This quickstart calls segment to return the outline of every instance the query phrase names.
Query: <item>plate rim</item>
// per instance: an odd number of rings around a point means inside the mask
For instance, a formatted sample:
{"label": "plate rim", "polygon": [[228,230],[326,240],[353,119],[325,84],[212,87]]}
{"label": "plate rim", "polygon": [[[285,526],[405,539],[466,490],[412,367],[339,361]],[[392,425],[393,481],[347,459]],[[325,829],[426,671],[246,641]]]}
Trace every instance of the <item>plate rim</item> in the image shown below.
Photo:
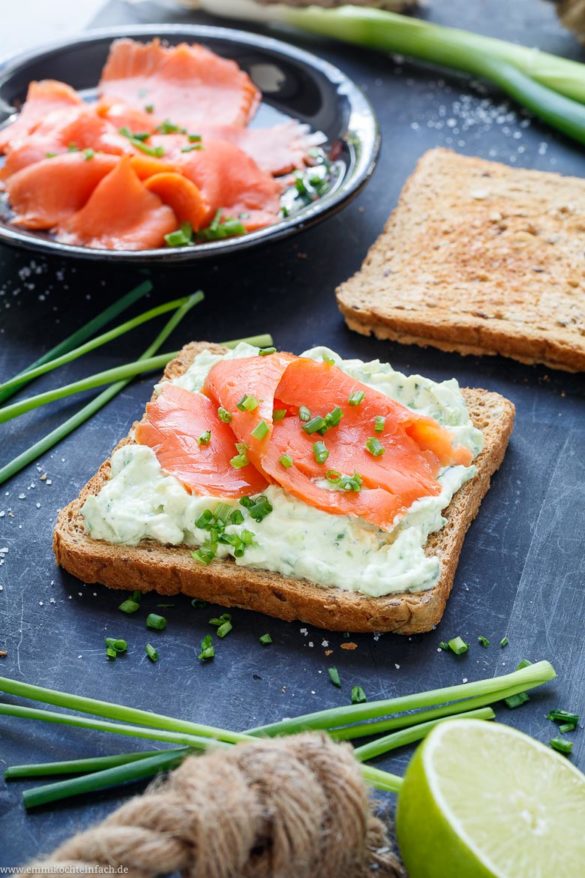
{"label": "plate rim", "polygon": [[381,147],[381,131],[373,106],[358,85],[337,66],[313,53],[277,38],[230,27],[201,24],[170,24],[158,23],[94,28],[73,37],[48,42],[34,48],[0,58],[0,88],[22,68],[34,61],[76,45],[125,38],[148,36],[183,36],[191,38],[224,40],[261,49],[304,64],[322,74],[350,103],[350,121],[359,121],[368,136],[369,150],[356,157],[347,186],[343,183],[327,198],[317,200],[302,213],[280,226],[270,226],[242,236],[205,244],[202,248],[160,248],[145,250],[111,250],[72,245],[38,237],[15,227],[0,226],[0,242],[7,245],[52,255],[130,264],[159,263],[182,263],[207,259],[214,255],[238,253],[263,242],[271,243],[301,232],[337,213],[360,193],[375,170]]}

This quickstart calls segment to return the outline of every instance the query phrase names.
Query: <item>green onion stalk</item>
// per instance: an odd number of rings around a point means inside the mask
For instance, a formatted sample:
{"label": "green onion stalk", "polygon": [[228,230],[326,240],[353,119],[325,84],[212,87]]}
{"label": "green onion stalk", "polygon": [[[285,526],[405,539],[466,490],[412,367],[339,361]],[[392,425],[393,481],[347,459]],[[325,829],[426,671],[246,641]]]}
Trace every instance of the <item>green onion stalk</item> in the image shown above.
{"label": "green onion stalk", "polygon": [[272,24],[290,26],[363,47],[407,56],[489,80],[548,124],[580,142],[585,144],[585,110],[579,105],[585,102],[585,65],[534,49],[378,9],[348,6],[332,9],[323,9],[318,7],[294,8],[279,4],[261,4],[252,0],[200,0],[199,7],[215,15],[237,17],[263,24]]}

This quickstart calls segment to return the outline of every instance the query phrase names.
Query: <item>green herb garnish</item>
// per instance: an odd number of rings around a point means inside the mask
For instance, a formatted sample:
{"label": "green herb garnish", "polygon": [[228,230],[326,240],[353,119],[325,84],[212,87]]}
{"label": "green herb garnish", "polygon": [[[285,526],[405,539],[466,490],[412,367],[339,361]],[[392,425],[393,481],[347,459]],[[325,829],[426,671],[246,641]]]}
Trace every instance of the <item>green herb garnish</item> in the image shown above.
{"label": "green herb garnish", "polygon": [[374,419],[374,430],[376,433],[380,433],[384,431],[385,425],[385,420],[386,420],[384,416],[376,416]]}
{"label": "green herb garnish", "polygon": [[159,658],[159,654],[157,649],[151,644],[147,643],[145,646],[145,651],[147,656],[151,662],[156,663]]}
{"label": "green herb garnish", "polygon": [[263,645],[269,645],[273,642],[270,634],[269,633],[265,633],[259,637],[259,642]]}
{"label": "green herb garnish", "polygon": [[306,422],[310,421],[311,417],[311,413],[307,406],[301,405],[299,408],[299,417],[301,421]]}
{"label": "green herb garnish", "polygon": [[149,613],[146,619],[146,627],[151,629],[160,631],[164,630],[167,626],[167,621],[165,617],[154,613]]}
{"label": "green herb garnish", "polygon": [[328,668],[328,675],[331,682],[337,687],[341,687],[341,681],[339,673],[336,667],[332,667]]}
{"label": "green herb garnish", "polygon": [[269,432],[269,428],[265,421],[261,420],[252,431],[251,435],[258,440],[263,440],[267,436]]}
{"label": "green herb garnish", "polygon": [[127,614],[132,614],[136,612],[140,609],[141,591],[134,591],[131,598],[124,600],[118,607],[119,610]]}
{"label": "green herb garnish", "polygon": [[338,490],[346,492],[359,492],[361,489],[363,480],[360,474],[356,472],[351,476],[346,474],[343,474],[335,470],[329,470],[326,474],[327,481]]}
{"label": "green herb garnish", "polygon": [[198,444],[202,446],[209,446],[211,439],[211,431],[207,430],[200,435],[197,440]]}
{"label": "green herb garnish", "polygon": [[325,445],[324,441],[319,441],[313,444],[313,455],[315,460],[318,464],[322,464],[326,461],[329,456],[329,452]]}
{"label": "green herb garnish", "polygon": [[211,660],[215,657],[215,650],[213,644],[213,640],[212,636],[208,634],[204,636],[201,642],[200,647],[200,651],[198,655],[199,661],[203,662]]}
{"label": "green herb garnish", "polygon": [[509,644],[509,640],[507,636],[505,636],[500,640],[499,645],[502,648],[507,647]]}
{"label": "green herb garnish", "polygon": [[287,469],[292,467],[294,462],[291,456],[287,454],[282,454],[279,459],[279,462],[283,467]]}
{"label": "green herb garnish", "polygon": [[354,406],[359,406],[363,401],[365,397],[365,392],[361,390],[356,390],[351,393],[348,400],[349,405]]}
{"label": "green herb garnish", "polygon": [[351,703],[356,704],[367,703],[367,698],[366,694],[364,690],[361,686],[353,686],[351,692]]}
{"label": "green herb garnish", "polygon": [[514,709],[520,706],[530,700],[529,695],[525,692],[520,692],[508,697],[504,699],[506,706],[511,709]]}
{"label": "green herb garnish", "polygon": [[220,406],[217,411],[218,416],[221,421],[225,423],[230,423],[232,419],[232,415],[224,408]]}
{"label": "green herb garnish", "polygon": [[365,444],[365,448],[368,453],[375,457],[383,455],[385,450],[384,447],[376,437],[369,437]]}
{"label": "green herb garnish", "polygon": [[448,641],[449,648],[453,653],[457,655],[461,655],[465,653],[469,650],[469,644],[464,641],[460,636],[456,636]]}
{"label": "green herb garnish", "polygon": [[482,647],[486,648],[490,646],[490,642],[488,638],[482,635],[478,637],[478,642]]}
{"label": "green herb garnish", "polygon": [[240,400],[237,404],[238,409],[243,412],[250,412],[255,410],[260,405],[256,397],[252,395],[245,394]]}
{"label": "green herb garnish", "polygon": [[247,453],[248,449],[245,443],[236,442],[235,446],[238,452],[238,454],[231,458],[230,461],[231,466],[236,469],[240,469],[246,467],[249,462]]}
{"label": "green herb garnish", "polygon": [[309,435],[320,431],[327,428],[327,424],[325,419],[320,416],[312,417],[312,418],[302,425],[302,429]]}
{"label": "green herb garnish", "polygon": [[253,499],[250,497],[242,497],[239,502],[243,506],[247,509],[248,513],[255,521],[260,522],[274,509],[265,495],[259,495]]}
{"label": "green herb garnish", "polygon": [[564,755],[571,755],[573,748],[573,742],[562,739],[557,737],[550,740],[549,745],[552,749]]}

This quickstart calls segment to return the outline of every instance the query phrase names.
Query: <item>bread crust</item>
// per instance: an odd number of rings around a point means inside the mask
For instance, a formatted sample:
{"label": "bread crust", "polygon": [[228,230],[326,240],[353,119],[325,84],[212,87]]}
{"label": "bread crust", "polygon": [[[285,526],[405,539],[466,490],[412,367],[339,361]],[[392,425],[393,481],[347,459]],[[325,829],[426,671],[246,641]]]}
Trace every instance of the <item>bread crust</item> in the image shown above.
{"label": "bread crust", "polygon": [[[288,621],[299,620],[323,629],[358,632],[378,632],[391,631],[407,635],[428,631],[441,620],[452,586],[465,534],[478,511],[493,474],[501,464],[513,426],[515,409],[512,403],[498,394],[478,389],[464,389],[464,394],[474,424],[484,431],[485,447],[476,460],[478,475],[459,490],[445,513],[447,523],[443,529],[429,538],[425,551],[440,557],[442,568],[440,581],[426,592],[390,594],[384,597],[371,597],[334,588],[324,588],[304,580],[293,580],[274,573],[237,566],[231,559],[217,560],[206,566],[195,564],[188,547],[163,546],[153,541],[144,541],[138,546],[113,545],[90,538],[85,531],[81,509],[87,497],[98,492],[110,476],[111,460],[105,461],[77,498],[59,513],[54,533],[54,552],[59,565],[86,583],[100,583],[112,588],[157,592],[163,595],[185,594],[228,607],[235,606],[257,611]],[[222,352],[221,346],[203,343],[188,344],[165,371],[165,377],[172,378],[182,374],[200,351],[206,348]],[[134,441],[128,436],[117,447]]]}
{"label": "bread crust", "polygon": [[350,328],[382,338],[466,354],[502,355],[530,364],[538,363],[568,371],[585,371],[585,283],[581,258],[585,245],[585,180],[536,171],[518,169],[436,148],[424,154],[406,185],[379,239],[372,246],[360,270],[337,289],[338,305]]}

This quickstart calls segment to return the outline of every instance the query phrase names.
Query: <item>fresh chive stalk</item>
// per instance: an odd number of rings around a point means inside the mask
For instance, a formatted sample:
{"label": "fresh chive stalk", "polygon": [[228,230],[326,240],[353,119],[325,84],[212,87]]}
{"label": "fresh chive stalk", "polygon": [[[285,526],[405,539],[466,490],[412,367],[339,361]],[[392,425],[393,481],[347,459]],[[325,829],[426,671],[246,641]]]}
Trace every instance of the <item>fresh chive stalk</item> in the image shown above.
{"label": "fresh chive stalk", "polygon": [[[453,717],[447,717],[423,723],[395,732],[354,749],[354,755],[358,760],[363,762],[375,758],[400,747],[405,746],[423,739],[435,726]],[[455,715],[454,718],[459,718],[484,720],[493,720],[496,714],[490,707],[481,709],[463,712]]]}
{"label": "fresh chive stalk", "polygon": [[[0,485],[4,483],[56,445],[100,410],[128,385],[131,379],[129,378],[112,385],[67,420],[5,465],[0,468]],[[156,352],[190,309],[201,300],[195,293],[181,309],[174,314],[154,341],[144,353],[141,358],[146,359]],[[260,347],[271,344],[273,339],[269,333],[222,342],[223,346],[233,348],[243,342]],[[175,351],[165,355],[164,366],[177,356],[179,352]]]}
{"label": "fresh chive stalk", "polygon": [[[101,335],[97,336],[84,344],[27,371],[26,376],[27,382],[59,367],[75,360],[89,352],[98,348],[145,323],[161,315],[179,308],[188,301],[188,296],[162,304],[149,310]],[[0,399],[4,398],[3,394],[5,390],[15,391],[22,386],[22,376],[16,376],[0,385]]]}
{"label": "fresh chive stalk", "polygon": [[[0,402],[4,401],[15,393],[30,380],[30,373],[37,368],[56,359],[78,347],[102,328],[130,307],[138,300],[150,292],[154,285],[149,281],[144,281],[93,318],[57,345],[52,348],[11,379],[12,388],[8,388],[4,385],[0,385]],[[16,384],[12,384],[16,379],[22,379]]]}
{"label": "fresh chive stalk", "polygon": [[[19,472],[55,445],[80,426],[102,408],[127,386],[131,379],[126,379],[115,383],[92,400],[74,415],[0,469],[0,485]],[[147,359],[157,352],[185,316],[203,297],[203,293],[196,293],[188,299],[186,303],[173,314],[154,340],[143,353],[141,359]]]}
{"label": "fresh chive stalk", "polygon": [[[150,750],[146,751],[132,752],[107,756],[84,758],[79,759],[46,763],[36,763],[10,766],[4,771],[4,780],[26,779],[36,777],[45,777],[55,775],[84,774],[114,767],[158,755],[161,750]],[[189,752],[188,748],[180,748],[181,752]]]}
{"label": "fresh chive stalk", "polygon": [[146,779],[164,770],[170,770],[178,766],[189,752],[188,748],[181,751],[173,750],[163,751],[153,756],[87,774],[76,778],[56,782],[27,790],[23,794],[23,803],[27,809],[43,806],[73,796],[110,788],[125,783]]}
{"label": "fresh chive stalk", "polygon": [[[489,696],[491,703],[505,697],[541,685],[555,678],[557,673],[548,661],[541,661],[519,671],[515,671],[505,675],[404,696],[363,704],[339,707],[284,720],[250,730],[248,734],[269,736],[293,733],[309,729],[331,729],[342,726],[374,719],[411,710],[434,706],[457,700],[459,711],[464,709],[468,699]],[[0,690],[3,682],[0,678]]]}

